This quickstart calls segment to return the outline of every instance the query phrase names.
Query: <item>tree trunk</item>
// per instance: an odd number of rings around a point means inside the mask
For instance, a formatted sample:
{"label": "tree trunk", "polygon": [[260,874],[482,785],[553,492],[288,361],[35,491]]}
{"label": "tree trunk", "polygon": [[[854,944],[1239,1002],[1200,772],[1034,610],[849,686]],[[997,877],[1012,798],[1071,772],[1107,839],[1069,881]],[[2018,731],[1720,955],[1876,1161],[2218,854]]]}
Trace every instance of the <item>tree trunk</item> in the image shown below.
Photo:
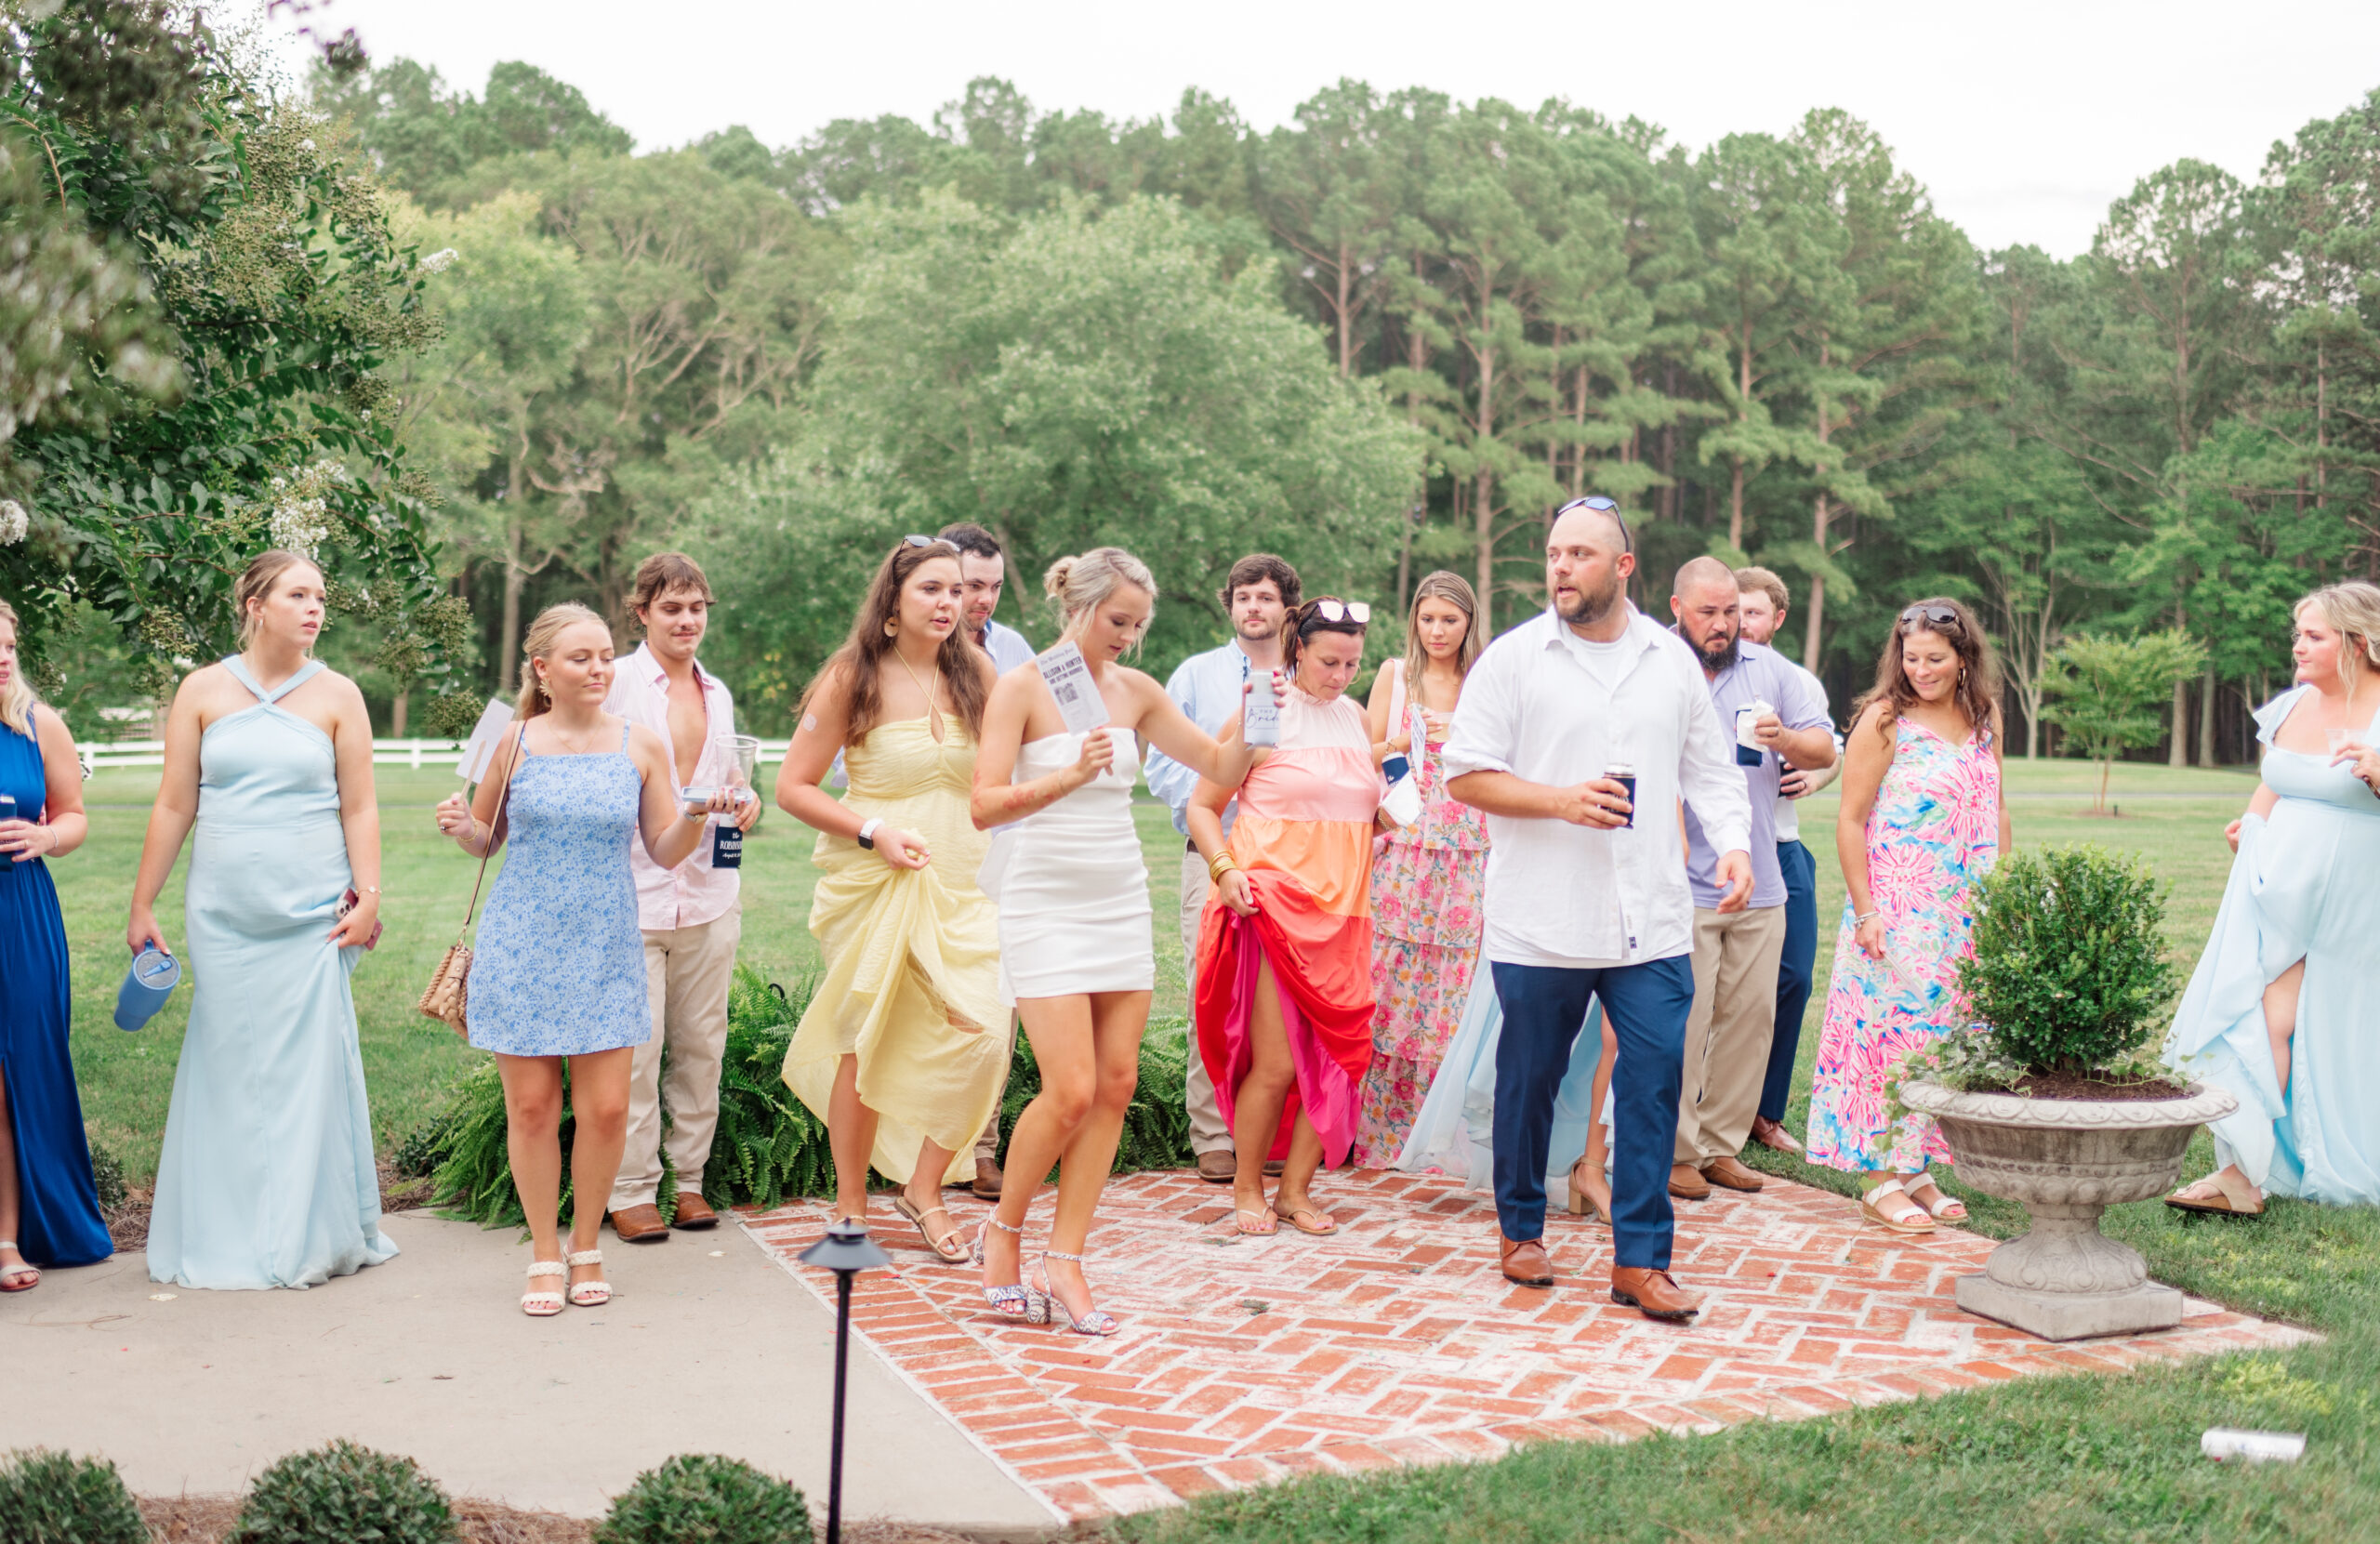
{"label": "tree trunk", "polygon": [[396,693],[392,700],[390,713],[390,731],[392,738],[401,739],[406,737],[410,689],[409,685]]}
{"label": "tree trunk", "polygon": [[1493,443],[1495,360],[1491,350],[1479,353],[1475,448],[1482,460],[1476,474],[1473,512],[1476,548],[1475,561],[1477,600],[1492,629],[1494,618],[1494,472],[1487,466],[1488,447]]}
{"label": "tree trunk", "polygon": [[[510,504],[506,512],[506,559],[502,578],[503,586],[498,651],[499,658],[499,687],[502,693],[509,695],[517,688],[516,673],[521,635],[521,605],[525,578],[522,552],[522,534],[520,509],[517,502]],[[508,491],[510,499],[518,499],[517,489]]]}
{"label": "tree trunk", "polygon": [[2214,666],[2210,662],[2202,685],[2199,711],[2197,763],[2203,768],[2216,765],[2215,737],[2217,682]]}
{"label": "tree trunk", "polygon": [[1347,244],[1343,243],[1340,246],[1337,277],[1336,311],[1340,372],[1343,379],[1352,377],[1352,334],[1351,316],[1352,259]]}
{"label": "tree trunk", "polygon": [[2168,765],[2173,768],[2184,768],[2188,764],[2188,689],[2186,682],[2177,680],[2173,686]]}
{"label": "tree trunk", "polygon": [[1732,470],[1728,543],[1732,550],[1743,551],[1743,544],[1745,473],[1741,456],[1731,457]]}

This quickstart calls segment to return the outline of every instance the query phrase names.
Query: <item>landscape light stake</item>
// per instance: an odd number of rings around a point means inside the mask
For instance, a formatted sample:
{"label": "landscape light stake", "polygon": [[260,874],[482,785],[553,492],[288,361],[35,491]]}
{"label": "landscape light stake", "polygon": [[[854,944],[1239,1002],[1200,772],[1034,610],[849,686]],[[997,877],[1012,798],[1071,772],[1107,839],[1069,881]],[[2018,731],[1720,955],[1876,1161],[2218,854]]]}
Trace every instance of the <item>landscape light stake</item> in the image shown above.
{"label": "landscape light stake", "polygon": [[853,1278],[860,1271],[890,1265],[890,1257],[871,1239],[864,1224],[846,1218],[830,1224],[824,1238],[800,1254],[800,1261],[832,1271],[837,1275],[838,1292],[828,1502],[825,1544],[840,1544],[848,1350]]}

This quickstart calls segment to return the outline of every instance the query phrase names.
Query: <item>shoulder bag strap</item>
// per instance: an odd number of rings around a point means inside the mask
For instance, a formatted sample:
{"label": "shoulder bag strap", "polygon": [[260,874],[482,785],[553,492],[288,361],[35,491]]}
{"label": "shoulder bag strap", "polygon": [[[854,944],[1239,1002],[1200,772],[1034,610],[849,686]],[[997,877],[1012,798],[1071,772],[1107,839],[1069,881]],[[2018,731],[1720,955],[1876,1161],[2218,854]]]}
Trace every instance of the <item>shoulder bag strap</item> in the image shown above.
{"label": "shoulder bag strap", "polygon": [[1392,695],[1388,718],[1391,738],[1404,725],[1407,693],[1406,674],[1403,660],[1399,658],[1389,662],[1394,667],[1394,678],[1392,681]]}
{"label": "shoulder bag strap", "polygon": [[458,944],[468,936],[483,884],[485,870],[495,846],[496,826],[501,823],[512,779],[520,769],[520,761],[525,747],[525,722],[516,737],[515,754],[508,765],[505,779],[499,792],[499,802],[491,825],[488,847],[483,852],[465,921],[457,936]]}

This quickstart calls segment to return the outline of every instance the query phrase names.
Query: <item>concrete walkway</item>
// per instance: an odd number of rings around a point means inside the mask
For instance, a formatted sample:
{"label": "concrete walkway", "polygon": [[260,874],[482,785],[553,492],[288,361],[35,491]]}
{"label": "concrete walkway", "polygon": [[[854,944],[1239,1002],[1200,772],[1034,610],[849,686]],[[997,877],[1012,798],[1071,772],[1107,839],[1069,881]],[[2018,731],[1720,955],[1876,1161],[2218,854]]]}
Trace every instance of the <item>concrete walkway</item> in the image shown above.
{"label": "concrete walkway", "polygon": [[[679,1452],[727,1453],[796,1483],[823,1509],[831,1401],[833,1313],[734,1224],[643,1247],[604,1240],[616,1296],[609,1307],[531,1321],[516,1308],[528,1253],[515,1234],[413,1213],[386,1220],[400,1258],[309,1292],[205,1292],[153,1286],[139,1253],[80,1270],[49,1271],[36,1290],[0,1300],[0,1359],[9,1393],[0,1404],[0,1451],[36,1445],[112,1458],[138,1495],[233,1494],[276,1458],[339,1436],[414,1458],[453,1495],[594,1516],[640,1471]],[[850,1518],[885,1517],[988,1537],[1032,1537],[1051,1532],[1057,1516],[889,1365],[854,1341],[844,1502]]]}

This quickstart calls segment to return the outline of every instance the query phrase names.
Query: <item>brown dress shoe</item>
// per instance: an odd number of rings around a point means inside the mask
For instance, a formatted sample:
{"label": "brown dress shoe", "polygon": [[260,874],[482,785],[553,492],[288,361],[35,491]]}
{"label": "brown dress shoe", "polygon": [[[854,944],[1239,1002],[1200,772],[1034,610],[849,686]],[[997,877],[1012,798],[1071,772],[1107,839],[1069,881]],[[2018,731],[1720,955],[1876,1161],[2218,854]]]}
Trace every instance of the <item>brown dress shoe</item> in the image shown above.
{"label": "brown dress shoe", "polygon": [[717,1225],[717,1214],[699,1192],[681,1192],[676,1200],[676,1214],[670,1225],[676,1229],[693,1231],[711,1229]]}
{"label": "brown dress shoe", "polygon": [[1743,1193],[1758,1193],[1765,1186],[1765,1177],[1730,1156],[1723,1156],[1702,1166],[1699,1174],[1712,1184]]}
{"label": "brown dress shoe", "polygon": [[1285,1171],[1285,1160],[1268,1160],[1263,1166],[1263,1173],[1268,1177],[1279,1178]]}
{"label": "brown dress shoe", "polygon": [[977,1198],[988,1201],[997,1201],[1000,1196],[1004,1172],[997,1161],[979,1156],[975,1164],[971,1191]]}
{"label": "brown dress shoe", "polygon": [[1614,1266],[1611,1273],[1610,1298],[1615,1303],[1639,1309],[1647,1318],[1680,1323],[1699,1313],[1699,1300],[1681,1288],[1667,1271]]}
{"label": "brown dress shoe", "polygon": [[1692,1164],[1674,1164],[1668,1183],[1668,1192],[1673,1197],[1698,1201],[1707,1199],[1711,1193],[1711,1185]]}
{"label": "brown dress shoe", "polygon": [[1515,1241],[1502,1235],[1500,1229],[1499,1235],[1501,1271],[1506,1279],[1517,1285],[1533,1287],[1551,1287],[1554,1284],[1554,1273],[1550,1260],[1540,1239]]}
{"label": "brown dress shoe", "polygon": [[1236,1155],[1231,1150],[1219,1149],[1198,1154],[1197,1168],[1199,1179],[1213,1183],[1230,1183],[1236,1181],[1237,1168]]}
{"label": "brown dress shoe", "polygon": [[646,1204],[611,1212],[610,1220],[616,1236],[625,1243],[655,1243],[667,1241],[670,1229],[663,1221],[656,1206]]}
{"label": "brown dress shoe", "polygon": [[1802,1143],[1788,1133],[1779,1122],[1761,1117],[1754,1120],[1751,1131],[1752,1140],[1775,1151],[1791,1155],[1800,1155],[1805,1151]]}

